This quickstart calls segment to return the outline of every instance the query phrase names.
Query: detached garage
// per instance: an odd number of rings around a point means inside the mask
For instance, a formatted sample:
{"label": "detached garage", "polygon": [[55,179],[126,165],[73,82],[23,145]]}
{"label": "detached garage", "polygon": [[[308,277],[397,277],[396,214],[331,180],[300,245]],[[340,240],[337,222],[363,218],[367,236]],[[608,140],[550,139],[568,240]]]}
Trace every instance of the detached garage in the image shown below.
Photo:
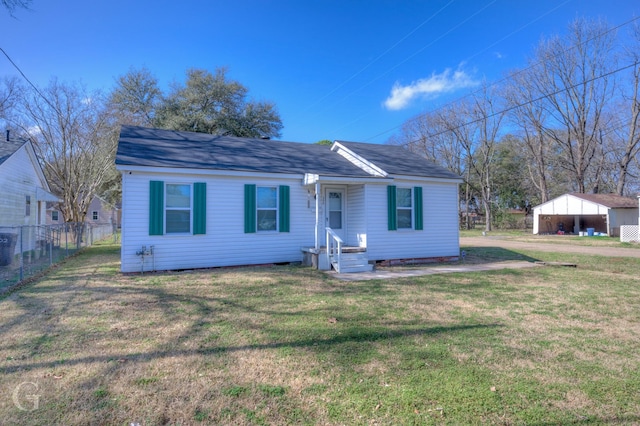
{"label": "detached garage", "polygon": [[561,233],[578,234],[592,228],[596,232],[602,233],[612,236],[620,236],[620,225],[638,225],[639,207],[638,199],[611,194],[591,194],[569,193],[556,198],[538,206],[534,207],[533,234],[552,234]]}

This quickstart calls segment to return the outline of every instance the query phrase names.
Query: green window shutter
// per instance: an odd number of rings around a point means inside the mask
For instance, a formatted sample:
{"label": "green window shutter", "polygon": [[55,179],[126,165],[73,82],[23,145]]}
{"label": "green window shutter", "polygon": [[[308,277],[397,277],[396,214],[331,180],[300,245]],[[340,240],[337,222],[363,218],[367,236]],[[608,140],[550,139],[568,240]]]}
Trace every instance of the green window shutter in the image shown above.
{"label": "green window shutter", "polygon": [[149,225],[149,235],[163,235],[164,215],[164,181],[150,181]]}
{"label": "green window shutter", "polygon": [[414,187],[414,202],[415,230],[423,230],[423,206],[422,187]]}
{"label": "green window shutter", "polygon": [[279,232],[290,232],[290,190],[289,186],[279,186]]}
{"label": "green window shutter", "polygon": [[256,184],[245,184],[244,189],[244,233],[255,233],[256,231]]}
{"label": "green window shutter", "polygon": [[388,230],[397,230],[397,209],[396,190],[396,186],[391,185],[387,187],[388,203]]}
{"label": "green window shutter", "polygon": [[206,183],[200,183],[196,182],[193,186],[194,199],[193,200],[193,235],[202,234],[206,234]]}

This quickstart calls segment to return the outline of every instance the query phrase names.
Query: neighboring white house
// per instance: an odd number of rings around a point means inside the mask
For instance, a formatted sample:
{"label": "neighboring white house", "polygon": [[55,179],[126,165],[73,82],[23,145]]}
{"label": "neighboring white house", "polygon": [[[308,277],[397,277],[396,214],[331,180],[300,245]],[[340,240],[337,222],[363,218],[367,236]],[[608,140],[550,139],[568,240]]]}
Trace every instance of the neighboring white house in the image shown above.
{"label": "neighboring white house", "polygon": [[[342,272],[368,269],[370,262],[385,260],[457,259],[459,254],[458,209],[458,176],[401,147],[337,141],[331,146],[234,137],[122,126],[115,165],[122,174],[123,191],[121,268],[124,273],[150,269],[166,270],[305,261],[323,269],[333,268]],[[330,246],[338,246],[345,250],[333,252],[331,258],[326,254],[327,238]]]}
{"label": "neighboring white house", "polygon": [[620,236],[620,225],[638,225],[638,199],[611,194],[591,194],[569,193],[556,198],[534,208],[533,234],[548,234],[560,231],[575,234],[586,232],[590,228],[597,232],[606,234],[610,236]]}
{"label": "neighboring white house", "polygon": [[0,245],[6,245],[10,247],[9,251],[18,252],[21,244],[17,244],[18,226],[32,225],[34,227],[26,228],[26,237],[22,242],[22,250],[29,250],[34,248],[39,237],[35,226],[44,224],[46,219],[46,201],[58,201],[57,197],[49,192],[49,187],[38,161],[32,145],[30,141],[12,139],[7,132],[7,137],[0,141]]}

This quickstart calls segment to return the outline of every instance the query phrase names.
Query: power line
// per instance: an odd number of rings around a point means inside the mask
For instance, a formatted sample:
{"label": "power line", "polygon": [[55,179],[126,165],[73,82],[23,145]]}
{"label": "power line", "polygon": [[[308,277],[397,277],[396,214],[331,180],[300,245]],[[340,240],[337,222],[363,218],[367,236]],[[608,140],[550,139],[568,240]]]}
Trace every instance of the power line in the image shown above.
{"label": "power line", "polygon": [[[482,88],[478,89],[438,107],[411,119],[407,120],[408,121],[414,120],[427,113],[431,113],[461,101],[482,91],[495,86],[512,79],[517,76],[542,64],[545,61],[539,61],[512,74],[502,78]],[[569,52],[579,46],[584,45],[632,23],[640,19],[640,16],[637,16],[588,39],[578,45],[574,45],[554,55],[553,58],[556,58]],[[400,124],[368,138],[364,141],[370,140],[388,133],[401,127],[407,122]]]}
{"label": "power line", "polygon": [[407,62],[429,47],[430,47],[452,32],[460,27],[495,3],[498,0],[494,0],[483,7],[439,36],[432,40],[428,43],[403,60],[399,62],[384,72],[358,88],[348,93],[340,99],[333,103],[327,106],[318,113],[325,111],[340,103],[354,94],[362,90],[391,72],[403,64]]}
{"label": "power line", "polygon": [[[429,138],[438,136],[479,122],[486,119],[501,115],[523,106],[531,104],[577,87],[584,84],[590,83],[599,79],[607,77],[614,74],[639,65],[639,61],[635,61],[635,62],[617,69],[589,79],[576,83],[572,85],[547,94],[545,94],[539,97],[504,109],[495,113],[489,114],[484,117],[466,122],[457,126],[452,127],[445,130],[424,136],[423,138]],[[420,141],[422,139],[416,139],[400,144],[397,146],[406,146]]]}
{"label": "power line", "polygon": [[[521,26],[517,29],[513,31],[481,50],[466,58],[463,62],[467,62],[483,53],[531,25],[573,0],[565,0],[564,2],[551,9],[534,19]],[[385,134],[402,126],[403,125],[399,125],[380,133],[379,133],[371,137],[364,139],[365,142]],[[352,120],[351,122],[341,127],[339,130],[357,121],[358,120]],[[451,102],[456,102],[470,95],[468,94]],[[358,119],[359,120],[369,114],[365,114]],[[340,100],[341,101],[345,99],[346,97]],[[498,84],[499,82],[493,83]]]}
{"label": "power line", "polygon": [[30,80],[20,68],[12,59],[2,47],[0,47],[0,50],[13,66],[27,82],[42,99],[50,106],[54,109],[59,116],[62,115],[57,107],[50,102],[41,92]]}
{"label": "power line", "polygon": [[425,25],[441,13],[445,9],[452,4],[456,0],[450,0],[446,5],[441,8],[395,43],[362,68],[347,79],[306,108],[307,111],[315,106],[359,75],[384,56]]}

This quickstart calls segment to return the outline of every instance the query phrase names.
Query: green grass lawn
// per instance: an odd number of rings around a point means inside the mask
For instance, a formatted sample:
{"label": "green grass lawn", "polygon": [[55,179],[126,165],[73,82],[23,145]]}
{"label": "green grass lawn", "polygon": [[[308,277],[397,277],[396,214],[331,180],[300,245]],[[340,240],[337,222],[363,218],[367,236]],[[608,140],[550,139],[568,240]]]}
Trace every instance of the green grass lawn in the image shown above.
{"label": "green grass lawn", "polygon": [[0,299],[0,386],[6,398],[0,399],[0,418],[3,424],[52,425],[107,424],[111,425],[210,424],[502,424],[639,424],[640,412],[640,259],[618,258],[469,248],[474,260],[532,259],[576,263],[578,268],[545,267],[477,273],[448,274],[383,281],[343,282],[309,268],[287,266],[126,275],[119,274],[118,245],[90,247],[38,281]]}

